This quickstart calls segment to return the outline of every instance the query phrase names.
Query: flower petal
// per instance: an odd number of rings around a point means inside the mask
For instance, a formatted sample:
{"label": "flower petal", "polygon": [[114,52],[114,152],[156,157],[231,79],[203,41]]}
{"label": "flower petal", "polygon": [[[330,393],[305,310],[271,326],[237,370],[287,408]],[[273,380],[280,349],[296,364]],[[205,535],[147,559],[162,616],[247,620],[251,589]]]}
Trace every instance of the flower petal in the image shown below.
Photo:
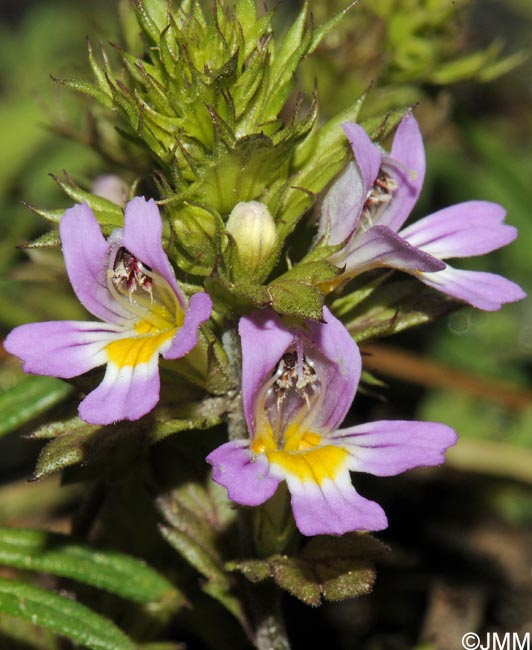
{"label": "flower petal", "polygon": [[416,271],[428,271],[432,272],[439,271],[445,268],[445,263],[411,244],[387,227],[381,226],[374,226],[356,238],[356,247],[351,250],[345,260],[347,276],[354,276],[372,268],[387,267],[396,268],[407,272]]}
{"label": "flower petal", "polygon": [[[407,113],[397,128],[389,158],[389,167],[398,184],[398,188],[388,206],[379,219],[378,224],[388,227],[395,232],[403,225],[417,201],[423,185],[425,174],[425,154],[422,136],[417,121],[411,113]],[[394,166],[392,161],[398,161],[401,166]]]}
{"label": "flower petal", "polygon": [[363,191],[361,199],[360,210],[361,210],[366,199],[368,193],[372,188],[381,166],[383,153],[379,146],[372,142],[365,130],[356,123],[344,123],[343,129],[350,143],[356,163],[360,171]]}
{"label": "flower petal", "polygon": [[123,246],[144,264],[148,266],[165,278],[177,296],[183,309],[185,305],[185,299],[181,290],[177,284],[173,269],[162,246],[162,222],[158,207],[153,199],[147,200],[139,196],[130,201],[126,206],[123,236]]}
{"label": "flower petal", "polygon": [[226,443],[214,450],[206,459],[213,467],[213,480],[227,489],[229,498],[237,503],[248,506],[257,506],[268,500],[275,492],[280,480],[271,474],[267,458],[263,454],[255,455],[250,451],[248,441],[239,440]]}
{"label": "flower petal", "polygon": [[327,438],[328,442],[348,451],[350,455],[349,470],[368,473],[378,476],[392,476],[414,467],[439,465],[445,461],[445,450],[457,442],[457,434],[452,428],[440,423],[409,421],[379,421],[361,425],[338,431]]}
{"label": "flower petal", "polygon": [[85,308],[92,314],[105,322],[120,324],[130,319],[130,315],[111,295],[107,286],[107,259],[108,245],[101,232],[100,227],[89,206],[85,203],[66,210],[60,222],[59,228],[66,268],[71,284],[76,295]]}
{"label": "flower petal", "polygon": [[67,321],[54,321],[22,325],[14,329],[6,338],[4,346],[7,351],[23,360],[23,368],[25,372],[41,375],[47,375],[66,379],[77,376],[107,362],[107,356],[105,350],[106,345],[116,337],[116,329],[111,325],[87,322]]}
{"label": "flower petal", "polygon": [[339,535],[352,531],[376,531],[385,529],[388,524],[386,516],[380,505],[359,495],[352,485],[348,470],[344,469],[337,474],[334,480],[327,479],[320,484],[310,481],[302,481],[294,476],[287,475],[286,480],[292,496],[292,507],[296,524],[301,533],[308,536],[323,534]]}
{"label": "flower petal", "polygon": [[153,409],[159,400],[160,384],[158,365],[158,353],[155,353],[149,362],[119,367],[113,363],[108,363],[104,378],[98,387],[94,390],[80,403],[79,410],[80,417],[88,423],[104,425],[123,420],[135,421]]}
{"label": "flower petal", "polygon": [[270,376],[282,356],[295,339],[295,334],[286,328],[277,314],[271,310],[257,310],[241,318],[239,324],[239,333],[242,345],[242,392],[244,411],[249,430],[252,436],[255,432],[255,422],[254,405],[255,399],[266,378]]}
{"label": "flower petal", "polygon": [[418,221],[402,231],[400,235],[407,240],[414,246],[421,248],[428,253],[441,259],[479,255],[490,252],[508,244],[517,237],[517,230],[513,227],[502,223],[506,213],[503,207],[494,203],[482,201],[470,201],[448,207]]}
{"label": "flower petal", "polygon": [[503,277],[495,274],[482,272],[455,269],[447,264],[445,270],[435,273],[419,273],[416,277],[424,283],[458,300],[462,300],[479,309],[486,311],[498,311],[503,304],[517,301],[526,297],[526,293],[518,285]]}
{"label": "flower petal", "polygon": [[[315,345],[318,351],[331,363],[323,364],[319,368],[323,385],[326,394],[312,424],[319,431],[334,431],[344,419],[354,398],[360,377],[361,367],[361,359],[359,349],[344,325],[325,307],[323,311],[323,323],[307,322],[307,327],[310,339]],[[319,356],[313,361],[319,365]]]}
{"label": "flower petal", "polygon": [[198,339],[198,330],[201,324],[209,319],[212,311],[212,302],[210,296],[206,293],[200,292],[195,294],[191,297],[187,311],[186,311],[183,325],[175,335],[169,348],[163,352],[164,359],[175,359],[183,357],[196,346]]}
{"label": "flower petal", "polygon": [[347,239],[357,227],[362,209],[366,198],[367,192],[363,178],[359,169],[355,163],[350,162],[342,173],[337,177],[328,190],[322,202],[318,231],[318,238],[327,237],[326,244],[331,245],[338,245]]}

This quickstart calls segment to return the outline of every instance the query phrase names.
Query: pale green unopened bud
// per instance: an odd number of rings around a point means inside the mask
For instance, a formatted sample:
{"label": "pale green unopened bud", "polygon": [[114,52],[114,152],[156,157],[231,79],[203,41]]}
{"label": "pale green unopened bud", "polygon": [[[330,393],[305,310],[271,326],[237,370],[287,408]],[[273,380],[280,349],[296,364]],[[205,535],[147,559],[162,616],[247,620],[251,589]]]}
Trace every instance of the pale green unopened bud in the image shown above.
{"label": "pale green unopened bud", "polygon": [[259,269],[272,253],[277,241],[277,233],[275,223],[266,205],[256,201],[238,203],[233,209],[226,224],[226,229],[233,237],[237,245],[239,255],[242,262],[250,272]]}
{"label": "pale green unopened bud", "polygon": [[129,193],[129,188],[125,181],[118,176],[113,174],[105,174],[97,177],[93,184],[92,193],[97,196],[104,198],[122,207],[125,207]]}

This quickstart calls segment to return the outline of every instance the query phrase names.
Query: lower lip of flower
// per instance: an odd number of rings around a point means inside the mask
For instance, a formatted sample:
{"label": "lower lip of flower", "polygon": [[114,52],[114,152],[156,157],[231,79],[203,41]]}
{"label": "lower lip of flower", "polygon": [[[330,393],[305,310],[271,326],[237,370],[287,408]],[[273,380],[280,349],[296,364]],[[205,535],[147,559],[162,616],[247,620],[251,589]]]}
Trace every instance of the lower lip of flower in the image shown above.
{"label": "lower lip of flower", "polygon": [[277,448],[272,433],[259,435],[252,443],[252,451],[257,454],[264,454],[270,463],[280,469],[283,475],[291,475],[302,481],[310,481],[321,485],[326,478],[333,480],[340,470],[344,468],[348,457],[348,451],[335,446],[323,444],[323,437],[313,432],[305,432],[301,433],[297,427],[289,427],[283,436],[284,442],[282,448]]}
{"label": "lower lip of flower", "polygon": [[111,342],[106,346],[106,350],[108,361],[119,367],[134,366],[144,363],[148,363],[153,357],[165,344],[172,339],[178,329],[174,326],[163,331],[158,330],[150,323],[146,321],[140,321],[135,326],[135,335],[127,337]]}

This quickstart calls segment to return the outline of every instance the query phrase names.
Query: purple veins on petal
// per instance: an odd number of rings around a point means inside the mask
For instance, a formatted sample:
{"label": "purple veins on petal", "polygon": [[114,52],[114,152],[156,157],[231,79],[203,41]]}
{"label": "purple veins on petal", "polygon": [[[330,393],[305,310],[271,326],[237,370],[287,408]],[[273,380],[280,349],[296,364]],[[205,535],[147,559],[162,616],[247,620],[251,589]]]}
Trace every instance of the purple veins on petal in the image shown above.
{"label": "purple veins on petal", "polygon": [[378,421],[340,430],[331,435],[330,441],[345,449],[351,450],[349,466],[352,471],[364,472],[379,476],[392,476],[415,467],[441,465],[445,459],[445,450],[457,442],[457,433],[451,428],[441,423],[409,421]]}
{"label": "purple veins on petal", "polygon": [[11,331],[6,338],[4,346],[7,351],[23,360],[23,368],[25,372],[40,375],[48,375],[65,379],[75,377],[103,364],[106,360],[105,347],[116,335],[117,327],[106,323],[67,321],[51,321],[53,322],[32,323],[20,326]]}
{"label": "purple veins on petal", "polygon": [[159,353],[174,360],[186,354],[197,344],[199,327],[210,317],[212,302],[206,293],[196,293],[188,304],[178,285],[171,265],[162,247],[162,221],[155,201],[138,197],[127,204],[124,229],[116,229],[106,241],[96,219],[87,204],[76,206],[66,211],[60,223],[60,232],[67,271],[75,293],[86,308],[104,322],[55,322],[28,324],[15,329],[6,339],[6,349],[23,360],[25,372],[70,378],[102,365],[107,364],[104,380],[80,403],[80,417],[93,424],[108,424],[121,420],[135,420],[152,410],[159,399],[160,384],[158,368]]}
{"label": "purple veins on petal", "polygon": [[305,535],[310,536],[324,534],[340,535],[352,531],[378,531],[387,528],[388,524],[386,516],[380,505],[359,495],[352,485],[349,472],[341,472],[332,480],[325,481],[320,485],[311,481],[300,481],[295,477],[288,475],[287,480],[288,486],[292,496],[292,508],[298,529]]}
{"label": "purple veins on petal", "polygon": [[503,223],[507,211],[498,204],[482,201],[470,201],[451,206],[443,209],[418,221],[400,232],[401,236],[412,245],[421,248],[428,253],[442,259],[473,256],[490,252],[511,243],[517,237],[517,230],[513,227]]}

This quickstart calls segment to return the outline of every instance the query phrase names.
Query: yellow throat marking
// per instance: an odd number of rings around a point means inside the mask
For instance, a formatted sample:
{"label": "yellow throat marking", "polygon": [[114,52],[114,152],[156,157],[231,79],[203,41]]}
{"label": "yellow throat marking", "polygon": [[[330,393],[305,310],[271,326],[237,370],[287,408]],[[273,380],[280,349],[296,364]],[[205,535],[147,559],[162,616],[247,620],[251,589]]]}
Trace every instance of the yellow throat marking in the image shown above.
{"label": "yellow throat marking", "polygon": [[168,324],[168,329],[162,330],[147,321],[139,321],[135,326],[135,335],[126,337],[109,343],[105,348],[107,353],[108,361],[112,363],[119,368],[137,365],[150,362],[159,351],[162,346],[174,336],[182,322],[183,318],[180,323]]}
{"label": "yellow throat marking", "polygon": [[269,461],[282,469],[285,473],[293,475],[302,481],[311,481],[320,485],[327,479],[335,480],[339,471],[345,467],[345,463],[349,455],[346,450],[332,445],[326,445],[320,446],[322,442],[322,436],[312,432],[300,432],[298,427],[288,427],[285,433],[283,449],[278,449],[270,429],[265,435],[259,435],[252,443],[252,450],[257,454],[262,453],[266,455]]}

